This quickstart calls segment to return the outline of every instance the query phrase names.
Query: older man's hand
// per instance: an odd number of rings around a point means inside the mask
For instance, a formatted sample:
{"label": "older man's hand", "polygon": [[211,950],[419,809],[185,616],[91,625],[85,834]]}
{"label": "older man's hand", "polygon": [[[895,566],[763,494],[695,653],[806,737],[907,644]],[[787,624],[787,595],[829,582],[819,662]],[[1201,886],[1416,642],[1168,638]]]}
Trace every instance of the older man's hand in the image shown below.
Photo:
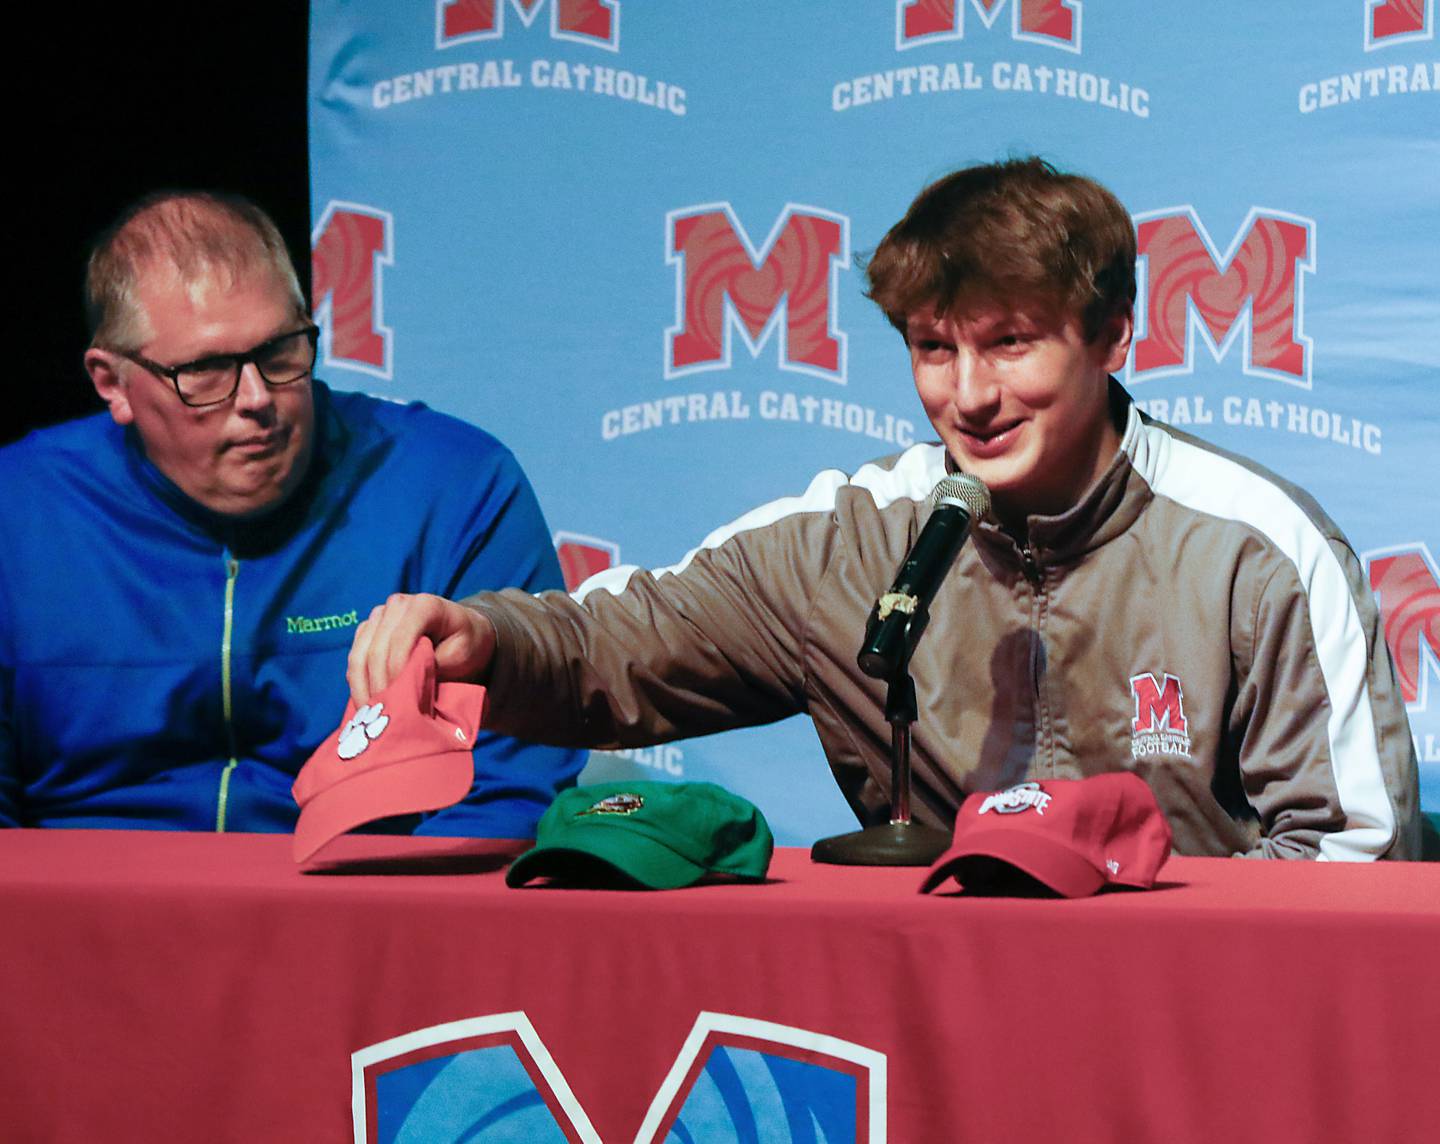
{"label": "older man's hand", "polygon": [[357,630],[348,659],[347,678],[356,707],[364,705],[399,675],[419,639],[429,639],[435,646],[437,679],[482,682],[491,662],[495,645],[494,626],[480,613],[439,596],[394,594],[374,609]]}

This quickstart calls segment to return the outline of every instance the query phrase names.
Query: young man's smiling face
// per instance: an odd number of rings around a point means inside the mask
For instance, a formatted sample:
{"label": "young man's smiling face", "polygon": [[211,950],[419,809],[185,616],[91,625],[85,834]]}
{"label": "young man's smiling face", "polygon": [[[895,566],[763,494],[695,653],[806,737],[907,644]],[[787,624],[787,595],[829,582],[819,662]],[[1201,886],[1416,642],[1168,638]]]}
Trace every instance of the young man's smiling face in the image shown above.
{"label": "young man's smiling face", "polygon": [[1120,442],[1120,429],[1111,421],[1107,377],[1124,365],[1130,344],[1131,322],[1128,316],[1114,318],[1087,344],[1078,318],[1041,305],[985,303],[954,314],[916,313],[909,318],[906,332],[914,378],[922,405],[954,462],[990,487],[996,518],[1018,529],[1029,515],[1056,515],[1070,508],[1109,465]]}

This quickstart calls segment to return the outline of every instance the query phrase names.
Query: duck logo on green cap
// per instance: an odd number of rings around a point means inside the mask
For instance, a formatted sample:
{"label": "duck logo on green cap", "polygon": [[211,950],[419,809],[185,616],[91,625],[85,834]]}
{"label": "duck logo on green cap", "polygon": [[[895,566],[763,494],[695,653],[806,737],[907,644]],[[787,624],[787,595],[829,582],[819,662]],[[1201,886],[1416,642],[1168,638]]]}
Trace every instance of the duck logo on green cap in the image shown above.
{"label": "duck logo on green cap", "polygon": [[538,878],[576,887],[639,888],[665,889],[689,886],[710,876],[757,882],[765,877],[773,850],[773,836],[761,812],[751,803],[717,785],[704,782],[672,783],[653,781],[627,781],[572,788],[562,792],[538,823],[536,847],[517,858],[507,873],[507,884],[517,887]]}
{"label": "duck logo on green cap", "polygon": [[586,810],[579,812],[584,815],[597,814],[629,814],[639,810],[645,806],[643,796],[627,793],[610,796],[601,800]]}

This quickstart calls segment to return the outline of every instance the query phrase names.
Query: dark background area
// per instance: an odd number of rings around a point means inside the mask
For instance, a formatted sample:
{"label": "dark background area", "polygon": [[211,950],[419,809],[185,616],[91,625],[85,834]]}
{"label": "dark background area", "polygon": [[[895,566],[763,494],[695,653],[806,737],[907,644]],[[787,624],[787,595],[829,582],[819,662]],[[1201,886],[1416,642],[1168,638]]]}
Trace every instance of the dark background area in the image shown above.
{"label": "dark background area", "polygon": [[301,0],[276,0],[250,5],[203,5],[178,0],[161,0],[143,5],[86,5],[61,20],[74,25],[49,40],[30,40],[28,56],[16,60],[10,107],[22,125],[13,146],[9,181],[16,271],[11,277],[18,301],[9,331],[11,390],[0,423],[0,444],[34,428],[104,408],[90,387],[80,359],[88,339],[83,306],[84,265],[90,243],[127,203],[150,191],[170,187],[221,189],[251,196],[269,211],[284,234],[308,292],[309,206],[306,120],[308,5]]}

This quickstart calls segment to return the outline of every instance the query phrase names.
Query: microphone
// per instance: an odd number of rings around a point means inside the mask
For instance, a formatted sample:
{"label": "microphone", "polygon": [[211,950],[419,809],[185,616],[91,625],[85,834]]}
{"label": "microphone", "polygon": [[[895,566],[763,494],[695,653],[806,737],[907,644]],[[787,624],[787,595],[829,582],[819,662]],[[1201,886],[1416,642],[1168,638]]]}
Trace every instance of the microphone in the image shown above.
{"label": "microphone", "polygon": [[873,678],[890,679],[904,671],[928,621],[928,607],[968,536],[972,521],[990,511],[990,491],[976,478],[964,473],[946,476],[936,486],[931,497],[934,508],[901,567],[890,591],[879,597],[867,623],[864,641],[856,660],[862,671]]}

